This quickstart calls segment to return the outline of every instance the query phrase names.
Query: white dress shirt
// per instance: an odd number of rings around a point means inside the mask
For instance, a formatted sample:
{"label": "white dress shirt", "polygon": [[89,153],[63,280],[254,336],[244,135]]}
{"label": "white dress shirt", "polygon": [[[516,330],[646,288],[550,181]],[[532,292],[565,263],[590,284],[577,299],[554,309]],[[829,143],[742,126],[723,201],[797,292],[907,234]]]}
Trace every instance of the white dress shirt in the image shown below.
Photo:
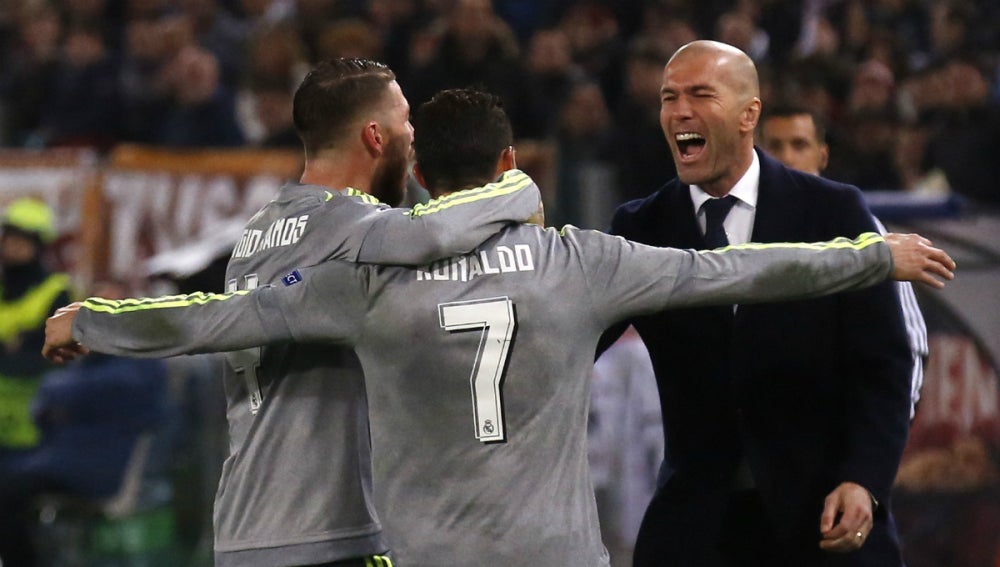
{"label": "white dress shirt", "polygon": [[[723,222],[729,244],[743,244],[750,241],[752,233],[759,190],[760,172],[760,163],[756,151],[754,151],[752,161],[748,169],[728,194],[736,197],[737,201]],[[694,212],[703,235],[706,228],[706,216],[701,206],[713,197],[696,185],[690,185],[690,192],[694,207]]]}

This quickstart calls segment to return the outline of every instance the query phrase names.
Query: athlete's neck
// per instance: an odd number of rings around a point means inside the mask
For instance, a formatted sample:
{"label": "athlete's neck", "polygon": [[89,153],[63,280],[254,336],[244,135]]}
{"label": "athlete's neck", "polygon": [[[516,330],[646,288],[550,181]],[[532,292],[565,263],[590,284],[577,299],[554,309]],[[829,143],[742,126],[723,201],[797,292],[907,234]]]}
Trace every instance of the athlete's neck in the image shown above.
{"label": "athlete's neck", "polygon": [[318,185],[338,189],[351,187],[367,193],[370,189],[371,182],[376,166],[376,162],[364,156],[354,156],[346,152],[335,152],[331,151],[307,159],[299,182],[305,184]]}

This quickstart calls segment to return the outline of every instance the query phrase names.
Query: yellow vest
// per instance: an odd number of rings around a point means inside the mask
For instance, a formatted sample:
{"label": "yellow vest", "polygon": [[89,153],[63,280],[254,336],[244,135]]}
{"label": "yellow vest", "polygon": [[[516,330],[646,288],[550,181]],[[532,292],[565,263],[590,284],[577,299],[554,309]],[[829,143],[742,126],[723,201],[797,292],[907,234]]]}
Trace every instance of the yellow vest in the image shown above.
{"label": "yellow vest", "polygon": [[[40,383],[40,377],[10,377],[0,374],[0,447],[21,448],[30,448],[38,443],[39,433],[32,419],[30,409]],[[53,274],[40,284],[21,297],[11,301],[0,301],[0,348],[6,348],[7,344],[16,340],[21,333],[37,329],[43,325],[58,295],[69,288],[70,278],[65,274]]]}

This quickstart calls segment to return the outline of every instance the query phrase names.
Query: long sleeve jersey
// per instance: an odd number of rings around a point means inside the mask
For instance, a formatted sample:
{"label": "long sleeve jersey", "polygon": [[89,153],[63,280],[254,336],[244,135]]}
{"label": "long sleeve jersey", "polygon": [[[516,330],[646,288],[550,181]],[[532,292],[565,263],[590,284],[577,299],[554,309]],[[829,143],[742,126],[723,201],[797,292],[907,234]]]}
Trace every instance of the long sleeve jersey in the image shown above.
{"label": "long sleeve jersey", "polygon": [[[411,566],[470,565],[609,565],[602,543],[587,462],[586,427],[592,357],[601,331],[619,320],[664,309],[710,304],[752,303],[832,293],[883,281],[892,268],[889,246],[876,234],[815,244],[752,244],[701,252],[649,247],[594,231],[545,229],[521,225],[508,227],[470,253],[414,269],[329,262],[289,273],[279,284],[248,292],[123,301],[88,300],[74,322],[74,337],[92,350],[137,356],[161,356],[242,348],[262,344],[336,344],[354,346],[365,372],[370,414],[376,504],[399,564]],[[299,449],[308,441],[297,437],[281,441]]]}
{"label": "long sleeve jersey", "polygon": [[[388,549],[372,500],[369,430],[363,378],[357,358],[349,348],[285,343],[228,353],[224,373],[230,444],[215,500],[215,564],[219,567],[273,567],[306,565],[382,553]],[[228,290],[246,290],[272,282],[293,268],[332,259],[379,263],[418,264],[468,251],[511,221],[522,222],[539,208],[540,192],[526,174],[516,170],[505,173],[497,182],[454,194],[408,210],[388,208],[355,189],[334,190],[320,186],[288,184],[247,223],[227,268]]]}

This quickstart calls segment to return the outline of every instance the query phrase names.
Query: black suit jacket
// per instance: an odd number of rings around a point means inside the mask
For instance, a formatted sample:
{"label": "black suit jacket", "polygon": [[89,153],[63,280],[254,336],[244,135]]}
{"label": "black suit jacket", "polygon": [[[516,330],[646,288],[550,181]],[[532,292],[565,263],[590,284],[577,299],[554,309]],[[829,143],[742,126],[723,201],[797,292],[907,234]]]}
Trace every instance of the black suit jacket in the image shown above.
{"label": "black suit jacket", "polygon": [[[738,462],[745,457],[765,505],[770,525],[793,565],[829,564],[894,566],[901,564],[894,527],[887,511],[890,490],[907,437],[911,361],[899,302],[891,281],[872,288],[813,300],[740,306],[734,317],[731,306],[674,310],[632,321],[649,350],[658,382],[668,456],[662,485],[646,517],[640,537],[676,537],[681,548],[710,544]],[[858,189],[794,171],[759,151],[761,165],[760,184],[752,235],[753,242],[818,241],[876,230]],[[645,244],[697,249],[706,247],[695,218],[688,186],[675,179],[649,197],[621,205],[614,218],[611,232]],[[844,555],[818,553],[820,515],[826,495],[844,480],[864,485],[882,504],[876,512],[875,527],[861,551]],[[646,524],[657,525],[671,525],[672,535],[651,533]],[[603,346],[618,336],[614,330],[604,337]]]}

